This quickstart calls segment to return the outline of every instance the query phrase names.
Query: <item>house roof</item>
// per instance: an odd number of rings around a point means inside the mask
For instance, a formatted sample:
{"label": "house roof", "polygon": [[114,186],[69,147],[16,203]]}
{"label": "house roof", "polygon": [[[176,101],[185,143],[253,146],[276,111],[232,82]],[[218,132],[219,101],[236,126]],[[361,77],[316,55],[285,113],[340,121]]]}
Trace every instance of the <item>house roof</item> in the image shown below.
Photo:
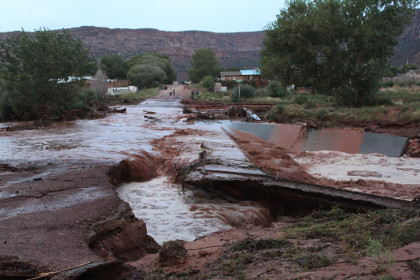
{"label": "house roof", "polygon": [[241,72],[239,71],[228,71],[226,72],[220,72],[221,76],[240,76],[241,74]]}
{"label": "house roof", "polygon": [[243,75],[259,75],[261,74],[259,69],[251,69],[249,70],[240,70],[242,76]]}

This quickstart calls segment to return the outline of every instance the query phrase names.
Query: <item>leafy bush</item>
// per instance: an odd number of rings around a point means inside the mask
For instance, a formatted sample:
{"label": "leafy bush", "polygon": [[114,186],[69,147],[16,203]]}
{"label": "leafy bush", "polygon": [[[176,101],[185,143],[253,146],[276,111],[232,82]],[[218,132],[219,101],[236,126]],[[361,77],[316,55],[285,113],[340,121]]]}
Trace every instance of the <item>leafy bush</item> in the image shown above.
{"label": "leafy bush", "polygon": [[99,99],[99,97],[94,91],[89,89],[86,89],[79,92],[78,91],[77,98],[78,98],[83,101],[88,103]]}
{"label": "leafy bush", "polygon": [[234,88],[233,93],[231,97],[231,100],[235,102],[239,101],[240,98],[244,98],[243,99],[255,97],[256,93],[256,89],[254,87],[246,85],[244,85],[240,87],[240,97],[239,94],[239,89],[238,87]]}
{"label": "leafy bush", "polygon": [[297,104],[302,105],[308,102],[309,98],[307,95],[303,94],[299,94],[294,97],[294,102]]}
{"label": "leafy bush", "polygon": [[283,97],[287,95],[287,91],[280,81],[272,81],[268,86],[268,93],[270,97]]}
{"label": "leafy bush", "polygon": [[381,86],[385,88],[392,87],[394,86],[394,82],[392,81],[387,81],[383,83],[382,84]]}
{"label": "leafy bush", "polygon": [[258,97],[268,97],[268,91],[263,88],[258,88],[256,91],[257,98]]}
{"label": "leafy bush", "polygon": [[93,102],[99,99],[99,97],[94,91],[89,89],[87,89],[77,92],[76,97],[75,95],[74,101],[72,107],[75,108],[87,108],[92,105]]}
{"label": "leafy bush", "polygon": [[204,87],[210,91],[211,92],[215,91],[214,90],[214,78],[212,76],[206,75],[208,76],[203,77],[202,82],[203,87]]}
{"label": "leafy bush", "polygon": [[393,103],[391,99],[386,97],[376,97],[373,105],[393,105]]}
{"label": "leafy bush", "polygon": [[317,119],[322,120],[324,120],[326,117],[328,113],[329,112],[325,109],[321,109],[317,111],[316,114]]}
{"label": "leafy bush", "polygon": [[316,105],[314,101],[312,100],[314,99],[309,99],[304,106],[305,109],[311,109],[316,107]]}
{"label": "leafy bush", "polygon": [[160,251],[159,252],[159,262],[162,263],[171,263],[173,264],[182,259],[186,257],[187,251],[184,246],[185,241],[181,240],[174,240],[172,241],[164,242]]}
{"label": "leafy bush", "polygon": [[226,85],[228,89],[230,89],[234,88],[235,84],[236,84],[235,81],[234,81],[228,80],[230,81],[226,81]]}

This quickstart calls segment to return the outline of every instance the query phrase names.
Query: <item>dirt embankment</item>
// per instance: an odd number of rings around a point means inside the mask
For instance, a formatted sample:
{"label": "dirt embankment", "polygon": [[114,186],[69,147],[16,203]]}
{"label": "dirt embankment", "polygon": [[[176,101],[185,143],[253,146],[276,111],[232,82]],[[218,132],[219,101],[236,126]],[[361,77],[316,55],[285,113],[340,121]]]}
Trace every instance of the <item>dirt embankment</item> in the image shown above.
{"label": "dirt embankment", "polygon": [[[33,162],[20,165],[2,164],[0,169],[1,181],[0,198],[2,206],[0,213],[1,226],[0,231],[1,248],[0,279],[24,279],[37,276],[41,272],[56,271],[88,262],[98,263],[109,260],[117,260],[128,261],[135,260],[147,254],[157,252],[160,247],[147,233],[146,226],[143,221],[136,218],[127,203],[120,200],[113,186],[106,175],[113,163],[109,162],[75,161],[56,161],[47,162]],[[122,268],[114,263],[91,268],[95,270],[110,271]],[[114,176],[114,180],[123,180]]]}

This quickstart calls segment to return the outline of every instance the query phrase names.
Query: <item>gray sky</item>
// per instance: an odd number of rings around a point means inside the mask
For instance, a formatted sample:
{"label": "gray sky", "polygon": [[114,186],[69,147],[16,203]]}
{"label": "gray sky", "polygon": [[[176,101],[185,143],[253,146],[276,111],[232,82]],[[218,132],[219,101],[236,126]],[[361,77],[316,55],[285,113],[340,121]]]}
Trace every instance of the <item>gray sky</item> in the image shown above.
{"label": "gray sky", "polygon": [[192,30],[220,32],[258,31],[263,29],[267,24],[274,21],[279,11],[285,7],[285,0],[279,0],[175,0],[69,0],[0,0],[0,32],[4,32],[20,30],[31,31],[44,27],[52,30],[56,29],[86,26],[91,26],[115,28],[154,28],[165,31],[179,31]]}

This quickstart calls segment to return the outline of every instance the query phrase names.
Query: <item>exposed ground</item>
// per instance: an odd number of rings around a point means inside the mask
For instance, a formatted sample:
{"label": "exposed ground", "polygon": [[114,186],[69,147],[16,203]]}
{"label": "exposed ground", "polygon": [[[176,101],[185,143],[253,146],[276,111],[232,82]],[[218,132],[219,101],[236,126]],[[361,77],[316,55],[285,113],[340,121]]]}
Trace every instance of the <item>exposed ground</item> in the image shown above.
{"label": "exposed ground", "polygon": [[[345,213],[337,209],[316,214],[300,223],[301,216],[292,215],[273,217],[268,213],[255,226],[251,223],[236,223],[234,228],[214,233],[192,242],[163,243],[163,248],[147,235],[145,222],[135,218],[129,206],[119,198],[114,185],[133,180],[142,181],[164,175],[173,180],[182,171],[180,167],[211,158],[206,154],[211,150],[214,157],[223,156],[226,150],[217,151],[217,147],[231,145],[236,154],[239,146],[253,163],[279,177],[311,183],[320,183],[319,179],[309,174],[286,153],[257,141],[250,145],[250,138],[236,135],[236,144],[228,144],[227,140],[217,141],[215,132],[207,133],[193,129],[176,129],[172,133],[150,141],[154,153],[138,152],[136,156],[129,152],[128,159],[117,164],[116,160],[70,160],[53,158],[40,161],[20,161],[0,162],[0,220],[0,279],[25,279],[36,276],[43,272],[56,271],[92,261],[96,264],[87,270],[72,270],[73,275],[62,273],[48,277],[56,279],[420,279],[420,220],[418,207],[403,211],[377,212],[370,214]],[[184,117],[191,120],[228,118],[227,111],[239,118],[247,118],[229,105],[206,105],[189,102],[190,113],[170,116],[174,121]],[[151,112],[145,112],[152,128],[158,129],[155,120],[159,122],[159,116]],[[178,85],[176,94],[188,96],[189,90]],[[242,155],[234,154],[229,158],[229,162],[242,161]],[[167,92],[161,92],[161,98],[170,101]],[[259,105],[251,108],[256,111],[269,105]],[[367,187],[374,188],[379,186],[367,181]],[[272,159],[277,160],[277,164],[269,163]],[[235,196],[235,189],[228,190]]]}

